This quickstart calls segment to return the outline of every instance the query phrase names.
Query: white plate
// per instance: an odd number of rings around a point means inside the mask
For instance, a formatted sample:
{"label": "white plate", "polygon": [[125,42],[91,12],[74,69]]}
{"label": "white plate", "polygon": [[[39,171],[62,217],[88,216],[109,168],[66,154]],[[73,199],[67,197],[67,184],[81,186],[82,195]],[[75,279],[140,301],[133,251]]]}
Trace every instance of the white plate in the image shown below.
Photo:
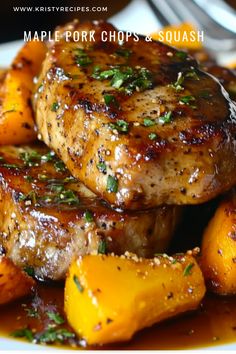
{"label": "white plate", "polygon": [[[140,6],[141,2],[138,0],[133,0],[131,4],[125,9],[125,16],[123,11],[112,17],[110,22],[120,29],[134,31],[138,33],[149,34],[160,28],[160,24],[158,24],[156,19],[145,2],[142,2],[142,6]],[[46,347],[18,341],[13,339],[3,338],[0,337],[0,350],[17,350],[21,351],[26,350],[34,350],[56,351],[60,352],[62,350],[57,348],[53,348],[49,346]],[[23,41],[15,41],[0,45],[0,67],[7,67],[23,43]],[[214,350],[236,350],[236,342],[231,344],[230,344],[204,348],[201,349]]]}

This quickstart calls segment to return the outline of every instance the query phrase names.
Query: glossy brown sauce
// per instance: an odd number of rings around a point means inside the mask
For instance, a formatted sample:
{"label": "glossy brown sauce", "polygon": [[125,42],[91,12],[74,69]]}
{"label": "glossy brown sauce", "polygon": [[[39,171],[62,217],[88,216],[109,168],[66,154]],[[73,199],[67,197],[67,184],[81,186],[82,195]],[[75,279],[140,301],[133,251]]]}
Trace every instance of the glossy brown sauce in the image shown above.
{"label": "glossy brown sauce", "polygon": [[[188,313],[158,324],[150,328],[138,332],[130,342],[126,343],[112,345],[99,348],[106,349],[186,349],[218,345],[236,342],[236,297],[221,297],[210,294],[207,294],[198,310],[194,312]],[[12,332],[18,329],[29,327],[37,332],[41,332],[47,328],[49,321],[46,313],[50,311],[59,313],[63,316],[63,305],[64,301],[63,290],[63,285],[55,285],[51,286],[39,283],[35,297],[18,301],[13,304],[0,307],[1,314],[0,321],[0,336],[9,337]],[[218,203],[217,199],[205,204],[186,208],[183,216],[183,220],[172,242],[169,252],[170,254],[190,249],[201,244],[201,236],[208,221],[212,216]],[[40,314],[40,318],[27,317],[28,310],[33,308]],[[79,346],[79,341],[71,341],[73,347]],[[71,330],[67,324],[62,324],[63,328],[67,328]],[[64,348],[69,349],[68,345]]]}
{"label": "glossy brown sauce", "polygon": [[[223,344],[236,341],[236,298],[226,298],[207,295],[201,306],[197,311],[180,316],[177,318],[166,321],[151,328],[141,331],[128,343],[122,344],[117,344],[103,349],[184,349],[202,346],[209,346]],[[37,294],[35,298],[24,301],[17,302],[1,308],[0,334],[7,338],[14,330],[26,327],[40,331],[48,325],[48,318],[43,316],[39,319],[32,318],[27,316],[27,309],[33,308],[38,310],[42,314],[48,311],[56,311],[63,314],[63,287],[51,287],[40,284]],[[67,328],[67,325],[62,326]]]}

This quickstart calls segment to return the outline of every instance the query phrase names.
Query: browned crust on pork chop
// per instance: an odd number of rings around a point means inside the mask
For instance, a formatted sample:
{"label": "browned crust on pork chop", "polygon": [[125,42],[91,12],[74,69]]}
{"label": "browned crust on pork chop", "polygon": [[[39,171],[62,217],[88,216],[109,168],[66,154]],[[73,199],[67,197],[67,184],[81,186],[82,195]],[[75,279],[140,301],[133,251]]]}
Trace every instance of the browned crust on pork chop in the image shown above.
{"label": "browned crust on pork chop", "polygon": [[[60,40],[50,44],[48,54],[43,66],[34,100],[36,119],[41,138],[60,156],[73,175],[78,178],[94,192],[112,204],[128,209],[144,209],[163,204],[195,204],[205,202],[233,186],[236,181],[235,106],[217,80],[200,70],[195,60],[171,47],[158,42],[146,42],[141,35],[137,43],[133,37],[121,46],[118,42],[101,42],[101,31],[116,31],[112,25],[103,22],[83,23],[74,22],[66,26],[57,28],[60,33]],[[64,34],[66,30],[75,31],[95,31],[95,42],[66,42]]]}

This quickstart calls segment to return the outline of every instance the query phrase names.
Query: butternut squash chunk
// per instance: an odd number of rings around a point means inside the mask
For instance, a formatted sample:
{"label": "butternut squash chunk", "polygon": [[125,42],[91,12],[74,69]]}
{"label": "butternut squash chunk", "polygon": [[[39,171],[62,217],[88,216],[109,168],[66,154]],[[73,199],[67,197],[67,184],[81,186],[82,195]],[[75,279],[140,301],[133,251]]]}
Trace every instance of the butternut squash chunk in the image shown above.
{"label": "butternut squash chunk", "polygon": [[22,297],[28,295],[30,295],[35,285],[34,279],[29,276],[19,268],[15,266],[11,260],[4,256],[0,257],[0,305],[4,304]]}
{"label": "butternut squash chunk", "polygon": [[36,138],[36,133],[32,110],[30,101],[34,85],[33,78],[39,73],[42,62],[46,54],[46,45],[42,42],[31,41],[33,42],[27,42],[17,55],[7,73],[4,81],[0,93],[2,103],[0,113],[0,145],[15,144],[26,143],[32,141]]}
{"label": "butternut squash chunk", "polygon": [[70,268],[65,287],[65,310],[69,323],[78,335],[83,338],[91,345],[129,340],[136,331],[172,316],[197,308],[205,293],[205,286],[201,271],[194,257],[186,255],[173,258],[160,256],[151,260],[139,259],[134,255],[122,256],[88,255],[73,262]]}
{"label": "butternut squash chunk", "polygon": [[204,233],[203,238],[202,246],[201,267],[208,287],[213,291],[219,294],[236,294],[236,192],[231,192],[233,193],[219,205],[213,217],[209,223]]}

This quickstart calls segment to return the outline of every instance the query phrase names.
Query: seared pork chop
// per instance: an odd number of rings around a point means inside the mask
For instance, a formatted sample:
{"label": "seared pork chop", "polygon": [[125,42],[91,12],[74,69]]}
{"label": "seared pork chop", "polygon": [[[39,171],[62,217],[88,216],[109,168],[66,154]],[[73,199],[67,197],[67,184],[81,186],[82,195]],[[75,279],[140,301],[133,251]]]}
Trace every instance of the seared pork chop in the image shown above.
{"label": "seared pork chop", "polygon": [[42,279],[47,278],[57,280],[63,278],[73,257],[93,252],[114,252],[120,255],[127,250],[136,253],[141,256],[150,256],[165,249],[172,235],[179,218],[179,207],[161,207],[148,212],[120,212],[113,210],[100,200],[81,183],[73,178],[60,160],[44,146],[35,145],[30,147],[0,147],[0,245],[3,252],[12,259],[15,264],[21,267],[33,267],[37,277]]}
{"label": "seared pork chop", "polygon": [[[118,33],[112,25],[103,22],[83,23],[74,22],[64,27],[57,28],[59,40],[49,44],[49,51],[43,66],[34,100],[39,137],[60,156],[73,175],[78,178],[95,193],[112,204],[125,209],[144,209],[163,204],[197,204],[208,200],[233,186],[236,181],[236,138],[236,107],[217,80],[200,70],[195,60],[184,53],[158,42],[147,42],[141,35],[138,42],[134,36],[124,43],[116,41],[102,41],[102,33]],[[66,31],[79,32],[95,31],[95,42],[80,42],[66,41]]]}

